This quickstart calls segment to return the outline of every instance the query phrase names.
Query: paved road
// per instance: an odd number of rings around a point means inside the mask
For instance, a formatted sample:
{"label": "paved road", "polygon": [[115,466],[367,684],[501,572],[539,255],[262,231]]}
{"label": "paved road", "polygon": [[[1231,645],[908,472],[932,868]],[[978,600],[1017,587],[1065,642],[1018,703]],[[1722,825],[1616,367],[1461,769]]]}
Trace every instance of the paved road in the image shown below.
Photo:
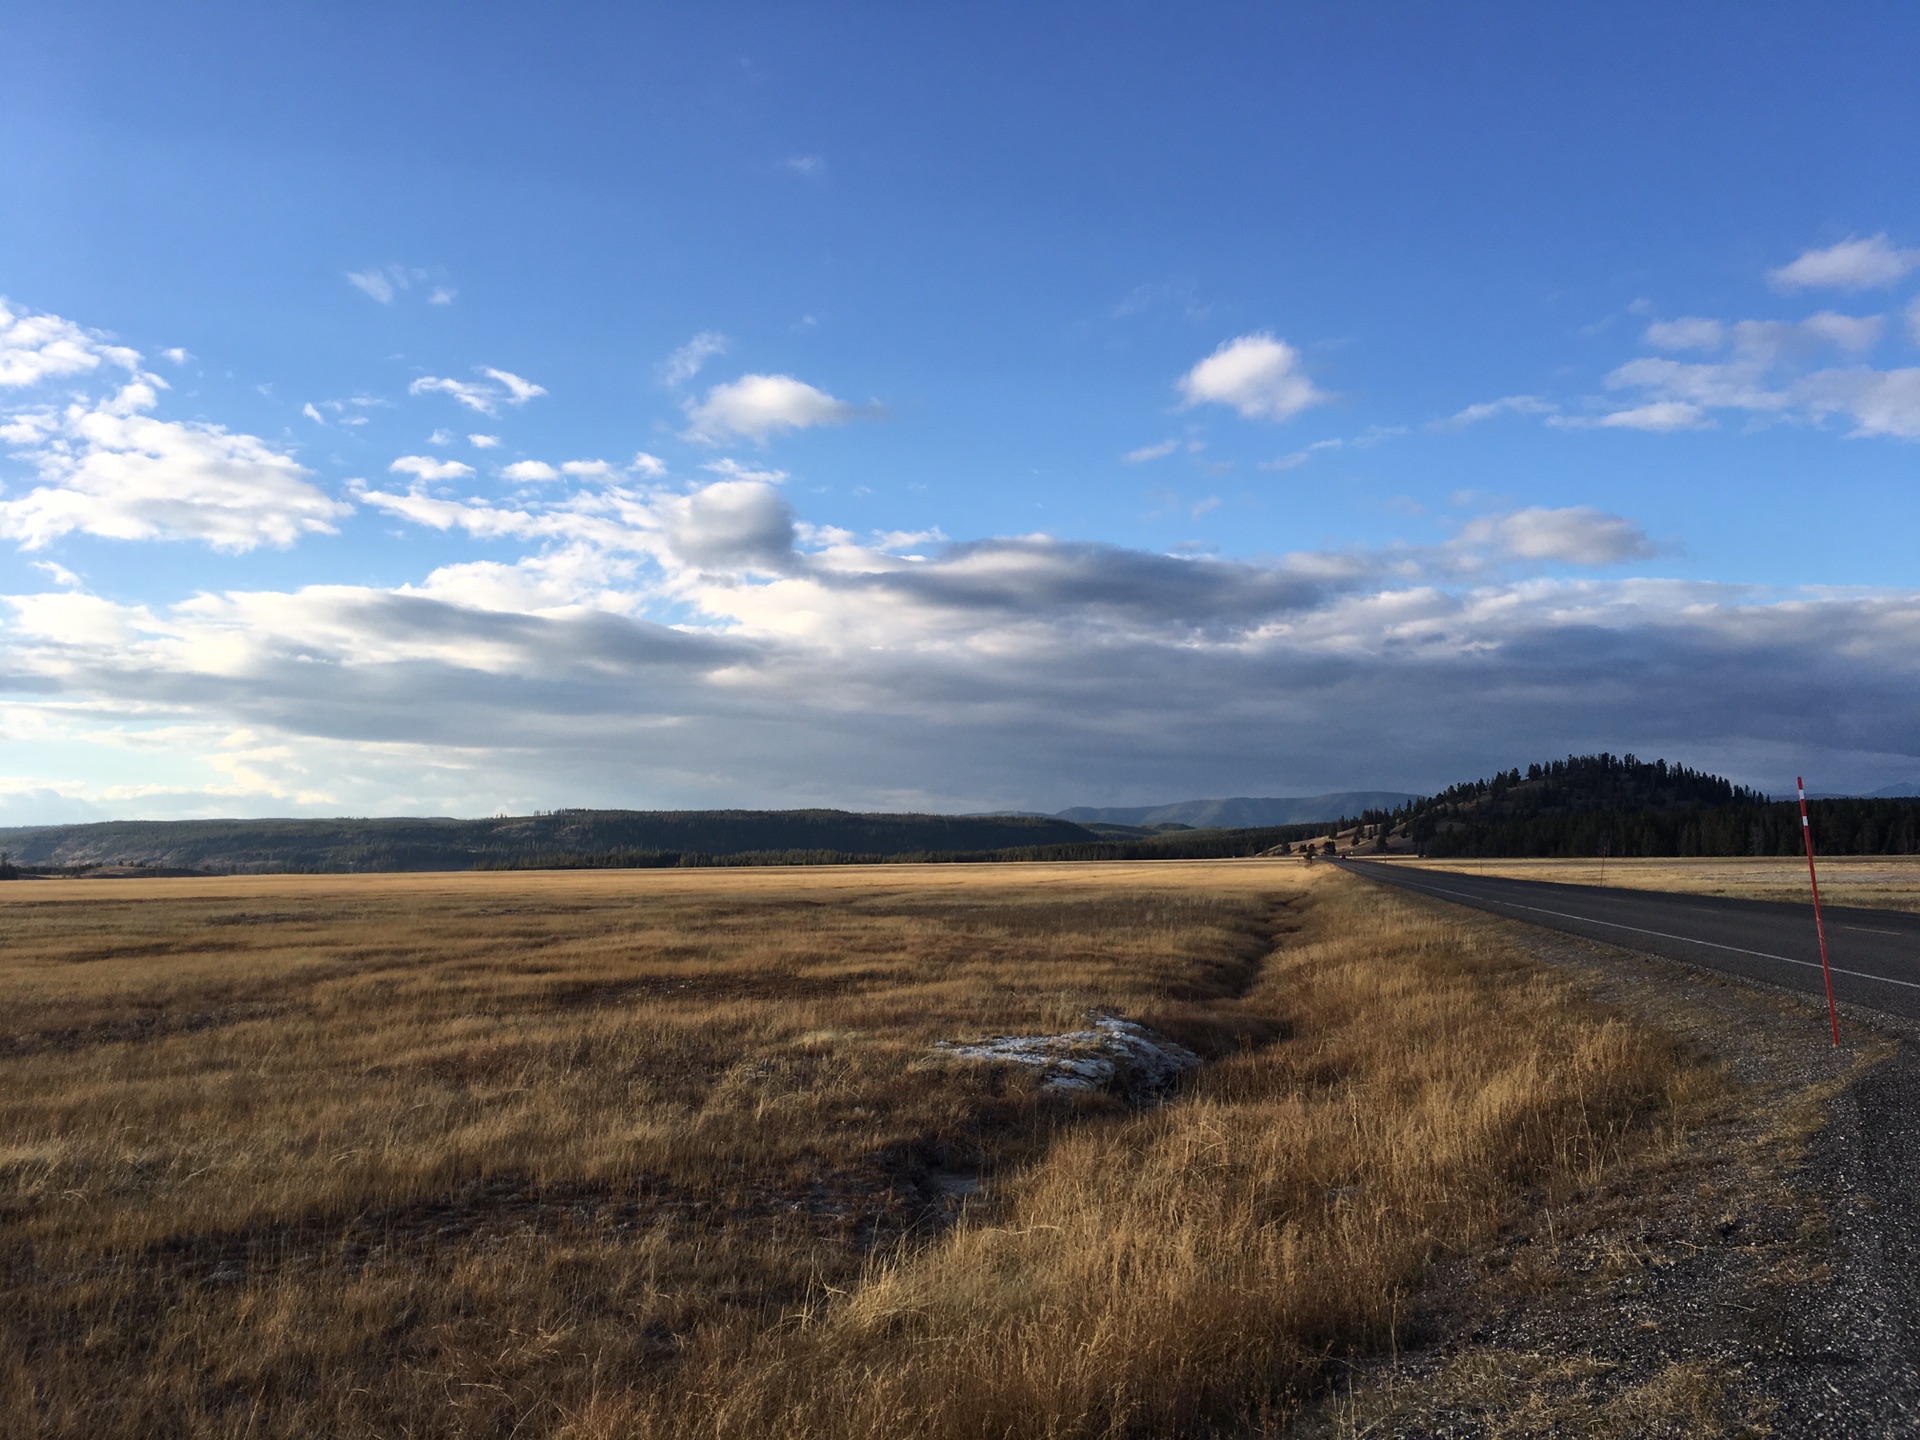
{"label": "paved road", "polygon": [[[1343,867],[1372,879],[1530,923],[1819,995],[1823,993],[1819,950],[1811,906],[1498,878],[1411,868],[1390,862],[1342,861]],[[1836,998],[1920,1021],[1920,914],[1830,906],[1824,910]]]}

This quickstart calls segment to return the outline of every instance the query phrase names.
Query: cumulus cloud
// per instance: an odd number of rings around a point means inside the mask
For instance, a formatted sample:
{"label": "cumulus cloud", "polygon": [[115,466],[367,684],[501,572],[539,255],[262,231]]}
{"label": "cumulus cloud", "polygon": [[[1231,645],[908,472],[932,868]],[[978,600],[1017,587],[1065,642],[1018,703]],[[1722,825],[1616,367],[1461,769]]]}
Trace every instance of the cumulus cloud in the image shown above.
{"label": "cumulus cloud", "polygon": [[507,479],[518,482],[550,481],[558,478],[559,473],[552,465],[536,460],[526,460],[510,464],[503,469],[501,473]]}
{"label": "cumulus cloud", "polygon": [[860,414],[861,410],[789,375],[748,374],[733,382],[713,386],[701,402],[686,407],[690,423],[688,438],[715,445],[733,437],[760,441],[777,432],[845,423]]}
{"label": "cumulus cloud", "polygon": [[[32,706],[85,706],[88,726],[164,712],[174,726],[171,753],[244,732],[255,794],[297,795],[324,783],[335,807],[484,811],[508,795],[601,802],[1055,807],[1101,793],[1123,772],[1166,794],[1370,784],[1420,788],[1558,751],[1598,748],[1668,754],[1766,784],[1796,756],[1838,777],[1920,757],[1920,594],[1818,595],[1663,580],[1445,579],[1446,555],[1314,551],[1256,562],[1175,556],[1029,535],[950,545],[915,560],[838,540],[822,551],[797,548],[794,516],[771,486],[724,480],[691,495],[652,498],[659,555],[614,556],[574,537],[515,561],[451,565],[403,591],[346,586],[205,595],[154,611],[76,596],[11,596],[5,666],[38,686]],[[1621,518],[1575,508],[1491,516],[1455,544],[1537,561],[1610,565],[1646,554],[1646,538]],[[669,627],[634,606],[664,581],[686,618]],[[1419,695],[1422,725],[1405,724],[1407,696]],[[1839,713],[1819,701],[1832,692],[1850,696]],[[1780,687],[1784,667],[1807,683]]]}
{"label": "cumulus cloud", "polygon": [[35,386],[51,378],[89,374],[106,365],[133,372],[138,370],[138,352],[115,344],[60,317],[19,310],[0,297],[0,388],[21,388]]}
{"label": "cumulus cloud", "polygon": [[402,456],[392,462],[389,468],[391,472],[411,475],[422,481],[437,481],[465,477],[474,474],[472,467],[458,461],[437,459],[432,456]]}
{"label": "cumulus cloud", "polygon": [[0,500],[0,534],[34,550],[74,531],[121,540],[196,539],[224,551],[241,551],[267,544],[285,546],[307,533],[331,533],[348,508],[315,487],[306,468],[258,438],[209,424],[162,421],[147,413],[159,400],[152,386],[137,381],[97,404],[73,404],[59,411],[48,433],[20,450],[42,482],[20,497]]}
{"label": "cumulus cloud", "polygon": [[[434,456],[401,456],[391,492],[354,485],[369,510],[437,532],[456,557],[403,585],[223,591],[201,582],[174,604],[121,605],[52,570],[45,593],[0,596],[0,731],[152,756],[155,778],[142,790],[70,792],[111,808],[467,813],[579,803],[1052,808],[1109,794],[1115,774],[1166,795],[1439,784],[1556,751],[1595,748],[1665,754],[1762,782],[1791,755],[1835,777],[1920,771],[1920,592],[1808,593],[1641,578],[1568,578],[1564,571],[1650,560],[1657,548],[1633,520],[1582,505],[1484,514],[1437,544],[1318,549],[1257,558],[1163,553],[1034,533],[950,542],[936,532],[859,537],[800,517],[772,471],[714,457],[705,484],[662,485],[665,466],[644,452],[623,469],[588,459],[542,468],[576,482],[479,499],[436,492],[471,469]],[[1831,360],[1865,353],[1864,330],[1825,321],[1764,330],[1732,324],[1697,364],[1662,353],[1615,384],[1616,408],[1583,424],[1659,405],[1692,406],[1695,418],[1778,394],[1783,415],[1841,414],[1894,435],[1920,407],[1920,374]],[[215,495],[186,468],[68,488],[149,528],[240,548],[327,527],[342,512],[286,454],[215,427],[172,426],[243,469],[248,484]],[[161,391],[131,355],[102,399],[15,411],[2,433],[54,489],[91,451],[131,452],[129,437],[98,422],[153,424]],[[518,392],[485,370],[477,379],[502,407]],[[459,556],[461,536],[487,541],[485,559]],[[138,510],[161,495],[194,514]],[[1823,692],[1849,695],[1840,713],[1820,708]],[[1405,724],[1407,696],[1418,696],[1422,724]],[[1807,684],[1780,687],[1783,666]]]}
{"label": "cumulus cloud", "polygon": [[416,395],[439,393],[447,395],[470,410],[491,416],[498,413],[500,404],[520,406],[532,399],[547,394],[545,388],[510,372],[488,367],[479,367],[478,373],[497,383],[485,384],[432,376],[420,377],[409,385],[409,394]]}
{"label": "cumulus cloud", "polygon": [[1188,406],[1210,403],[1229,405],[1246,418],[1283,421],[1331,397],[1315,387],[1303,368],[1298,350],[1267,332],[1258,332],[1227,341],[1176,383]]}
{"label": "cumulus cloud", "polygon": [[777,572],[787,569],[793,560],[795,529],[791,510],[774,486],[760,481],[730,480],[713,483],[687,496],[673,498],[663,503],[667,541],[673,555],[690,566],[731,572],[754,570]]}
{"label": "cumulus cloud", "polygon": [[466,437],[470,445],[477,449],[487,450],[499,447],[502,442],[499,436],[482,433],[470,433]]}
{"label": "cumulus cloud", "polygon": [[1779,289],[1828,288],[1855,290],[1873,288],[1893,283],[1920,266],[1920,250],[1897,248],[1884,232],[1867,238],[1852,238],[1829,247],[1804,251],[1795,261],[1769,272],[1769,280]]}
{"label": "cumulus cloud", "polygon": [[1603,567],[1654,556],[1657,549],[1639,526],[1624,517],[1583,506],[1562,508],[1531,507],[1504,515],[1479,519],[1464,528],[1457,542],[1465,549],[1491,548],[1496,558],[1559,562],[1576,566]]}
{"label": "cumulus cloud", "polygon": [[670,388],[677,389],[693,378],[709,360],[726,352],[729,343],[725,335],[711,331],[703,331],[696,334],[685,344],[673,351],[661,365],[662,382]]}

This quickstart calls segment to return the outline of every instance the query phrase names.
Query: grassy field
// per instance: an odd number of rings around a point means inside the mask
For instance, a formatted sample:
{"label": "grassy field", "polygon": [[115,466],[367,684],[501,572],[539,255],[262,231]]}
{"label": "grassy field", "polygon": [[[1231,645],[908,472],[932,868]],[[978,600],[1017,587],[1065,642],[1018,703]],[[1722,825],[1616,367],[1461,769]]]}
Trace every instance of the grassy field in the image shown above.
{"label": "grassy field", "polygon": [[[1489,1238],[1515,1206],[1656,1154],[1716,1091],[1715,1073],[1594,1004],[1508,947],[1486,919],[1443,915],[1327,868],[1256,862],[14,882],[0,888],[0,1433],[10,1436],[1075,1436],[1263,1432],[1327,1382],[1342,1355],[1391,1347],[1425,1266]],[[1079,1028],[1096,1006],[1146,1022],[1209,1059],[1167,1105],[1134,1111],[1112,1096],[1045,1093],[1024,1070],[940,1060],[935,1040]]]}
{"label": "grassy field", "polygon": [[[1811,903],[1805,858],[1721,858],[1608,859],[1603,870],[1600,859],[1400,861],[1421,868],[1545,881]],[[1920,912],[1920,856],[1816,856],[1823,903]]]}

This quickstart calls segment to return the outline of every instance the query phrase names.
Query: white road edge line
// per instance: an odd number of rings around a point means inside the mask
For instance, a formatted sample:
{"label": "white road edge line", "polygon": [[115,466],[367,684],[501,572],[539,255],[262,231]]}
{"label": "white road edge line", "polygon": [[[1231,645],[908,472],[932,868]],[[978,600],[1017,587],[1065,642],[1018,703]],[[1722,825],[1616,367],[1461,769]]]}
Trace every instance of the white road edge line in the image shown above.
{"label": "white road edge line", "polygon": [[[1816,969],[1821,968],[1818,963],[1669,933],[1501,900],[1490,900],[1484,897],[1437,887],[1398,882],[1409,888],[1427,893],[1478,901],[1577,921],[1583,923],[1632,932]],[[1832,973],[1907,988],[1920,990],[1920,983],[1831,966]]]}

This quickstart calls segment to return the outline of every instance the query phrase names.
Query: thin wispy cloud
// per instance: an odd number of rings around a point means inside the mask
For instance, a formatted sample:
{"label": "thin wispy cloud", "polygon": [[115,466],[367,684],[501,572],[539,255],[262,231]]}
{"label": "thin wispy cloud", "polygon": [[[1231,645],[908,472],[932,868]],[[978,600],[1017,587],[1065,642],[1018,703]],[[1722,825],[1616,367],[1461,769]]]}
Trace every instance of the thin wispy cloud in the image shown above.
{"label": "thin wispy cloud", "polygon": [[729,343],[726,336],[717,332],[703,330],[670,354],[660,367],[662,381],[669,389],[678,389],[694,378],[710,359],[726,353]]}
{"label": "thin wispy cloud", "polygon": [[492,416],[498,414],[501,404],[517,407],[547,393],[545,388],[510,372],[490,367],[477,367],[477,372],[495,383],[486,384],[428,375],[416,379],[408,386],[410,395],[443,394],[476,413]]}
{"label": "thin wispy cloud", "polygon": [[1441,420],[1431,422],[1427,428],[1438,431],[1457,431],[1505,415],[1545,416],[1554,414],[1558,409],[1557,405],[1533,395],[1514,395],[1491,401],[1472,404]]}
{"label": "thin wispy cloud", "polygon": [[[396,264],[388,264],[347,272],[344,277],[347,284],[380,305],[391,306],[400,297],[418,286],[432,282],[435,272],[426,268]],[[458,292],[448,284],[432,283],[425,297],[426,303],[437,306],[451,305]]]}

